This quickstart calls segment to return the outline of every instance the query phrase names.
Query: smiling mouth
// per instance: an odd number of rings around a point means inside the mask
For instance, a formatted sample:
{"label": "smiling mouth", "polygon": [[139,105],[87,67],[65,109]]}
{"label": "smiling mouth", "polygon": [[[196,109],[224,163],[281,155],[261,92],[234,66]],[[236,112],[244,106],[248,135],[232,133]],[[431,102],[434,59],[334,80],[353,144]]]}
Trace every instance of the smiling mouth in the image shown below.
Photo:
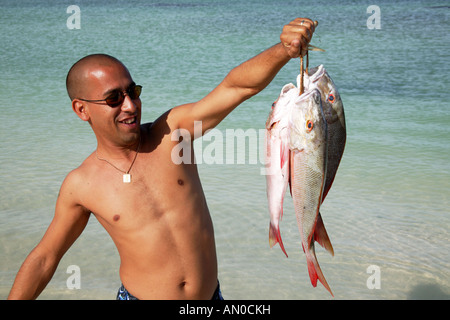
{"label": "smiling mouth", "polygon": [[136,119],[138,118],[134,117],[131,117],[133,118],[128,118],[118,122],[121,122],[119,123],[128,124],[132,124],[136,123]]}

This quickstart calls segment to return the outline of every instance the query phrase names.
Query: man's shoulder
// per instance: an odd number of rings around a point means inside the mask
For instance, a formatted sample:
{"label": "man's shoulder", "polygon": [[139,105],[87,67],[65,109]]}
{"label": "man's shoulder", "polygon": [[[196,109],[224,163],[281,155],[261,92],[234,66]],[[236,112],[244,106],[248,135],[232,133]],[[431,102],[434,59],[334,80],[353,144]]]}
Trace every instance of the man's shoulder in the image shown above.
{"label": "man's shoulder", "polygon": [[79,187],[87,181],[90,174],[90,172],[94,170],[93,168],[94,164],[93,165],[92,157],[92,153],[90,156],[86,158],[82,164],[68,173],[63,183],[63,186],[78,188]]}
{"label": "man's shoulder", "polygon": [[84,200],[91,192],[92,188],[88,187],[91,185],[90,176],[95,170],[92,163],[88,157],[80,166],[74,169],[68,173],[63,182],[60,189],[58,196],[58,203],[62,206],[66,208],[72,207],[83,208],[82,212],[89,212],[85,205]]}
{"label": "man's shoulder", "polygon": [[141,125],[141,134],[146,137],[147,143],[151,146],[151,150],[153,150],[158,146],[164,145],[166,143],[161,143],[167,141],[171,142],[171,133],[175,129],[169,125],[168,116],[171,110],[169,110],[163,114],[153,122],[146,123]]}

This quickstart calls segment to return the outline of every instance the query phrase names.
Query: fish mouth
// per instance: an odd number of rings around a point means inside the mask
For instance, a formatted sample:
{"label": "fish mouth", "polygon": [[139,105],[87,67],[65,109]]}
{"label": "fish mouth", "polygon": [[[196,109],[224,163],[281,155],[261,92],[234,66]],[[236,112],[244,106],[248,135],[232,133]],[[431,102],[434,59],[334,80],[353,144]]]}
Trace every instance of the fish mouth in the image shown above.
{"label": "fish mouth", "polygon": [[308,73],[309,81],[312,83],[317,82],[324,74],[325,70],[323,66],[324,65],[319,65],[319,66],[308,69]]}
{"label": "fish mouth", "polygon": [[320,102],[320,92],[316,87],[315,89],[305,92],[301,97],[299,101],[302,100],[306,100],[313,96],[312,99],[313,97],[314,102],[319,104]]}
{"label": "fish mouth", "polygon": [[[311,68],[309,68],[307,73],[305,73],[304,82],[304,92],[308,91],[312,84],[318,81],[323,77],[325,73],[325,69],[323,65],[319,65],[319,66]],[[297,87],[300,88],[300,83],[301,79],[300,75],[298,75],[297,80]]]}

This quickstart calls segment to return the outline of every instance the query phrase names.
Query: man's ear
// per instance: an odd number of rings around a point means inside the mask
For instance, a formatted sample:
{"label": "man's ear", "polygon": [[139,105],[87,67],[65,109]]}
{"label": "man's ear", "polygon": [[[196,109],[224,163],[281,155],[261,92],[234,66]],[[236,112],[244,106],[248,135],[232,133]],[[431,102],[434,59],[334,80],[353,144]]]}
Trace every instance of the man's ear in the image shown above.
{"label": "man's ear", "polygon": [[84,121],[89,121],[90,117],[88,111],[84,102],[78,99],[74,99],[73,101],[72,99],[72,107],[73,111],[77,114],[78,117]]}

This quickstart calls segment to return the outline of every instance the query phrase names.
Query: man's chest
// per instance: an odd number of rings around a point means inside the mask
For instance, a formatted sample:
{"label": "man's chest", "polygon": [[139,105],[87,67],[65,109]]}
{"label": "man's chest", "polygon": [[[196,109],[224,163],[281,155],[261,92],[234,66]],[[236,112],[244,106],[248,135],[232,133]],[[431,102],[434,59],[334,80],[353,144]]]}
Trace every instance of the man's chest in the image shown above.
{"label": "man's chest", "polygon": [[149,219],[157,219],[166,212],[171,210],[189,201],[189,199],[203,193],[196,168],[191,166],[183,165],[176,165],[163,159],[158,159],[142,156],[129,173],[131,182],[123,182],[123,172],[105,166],[86,184],[87,188],[84,194],[83,205],[99,218],[110,223],[115,223],[133,220],[133,223],[143,223]]}

